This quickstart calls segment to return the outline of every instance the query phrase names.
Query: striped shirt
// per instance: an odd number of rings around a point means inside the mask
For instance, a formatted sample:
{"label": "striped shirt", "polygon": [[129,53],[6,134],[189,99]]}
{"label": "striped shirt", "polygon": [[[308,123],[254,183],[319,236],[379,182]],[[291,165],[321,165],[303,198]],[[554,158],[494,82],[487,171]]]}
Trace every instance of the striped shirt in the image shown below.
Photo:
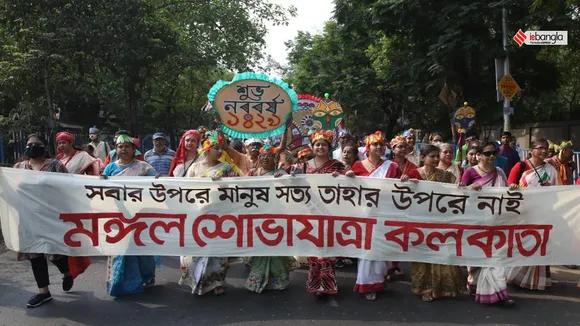
{"label": "striped shirt", "polygon": [[156,152],[154,148],[146,152],[144,156],[145,161],[151,165],[159,175],[167,177],[172,160],[175,155],[175,151],[172,150],[166,147],[165,146],[163,152],[160,154]]}

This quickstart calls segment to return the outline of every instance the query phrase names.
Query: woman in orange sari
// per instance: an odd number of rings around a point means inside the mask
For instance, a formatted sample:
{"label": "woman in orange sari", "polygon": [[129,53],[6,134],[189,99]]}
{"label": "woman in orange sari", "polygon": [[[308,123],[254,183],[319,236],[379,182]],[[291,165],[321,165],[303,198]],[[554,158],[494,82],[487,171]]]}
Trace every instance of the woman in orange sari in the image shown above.
{"label": "woman in orange sari", "polygon": [[[455,266],[416,262],[411,263],[412,278],[411,289],[414,294],[422,296],[422,300],[428,302],[441,297],[454,297],[463,292],[466,286],[466,283],[460,266]],[[401,182],[410,181],[417,182],[422,180],[429,181],[447,183],[456,183],[455,176],[450,172],[438,168],[440,159],[440,148],[434,145],[424,145],[421,151],[420,157],[424,165],[423,167],[413,170],[407,175],[402,175]]]}
{"label": "woman in orange sari", "polygon": [[[352,177],[357,176],[361,176],[379,178],[391,178],[398,179],[400,176],[400,169],[396,162],[381,159],[385,154],[386,147],[384,138],[381,132],[377,132],[369,136],[365,139],[366,149],[368,156],[365,160],[353,163],[352,169],[347,172],[346,176]],[[375,261],[363,259],[358,259],[357,279],[353,291],[359,293],[365,294],[365,298],[370,301],[374,301],[377,297],[376,293],[385,289],[388,270],[386,261]]]}
{"label": "woman in orange sari", "polygon": [[[330,150],[334,133],[330,131],[321,130],[311,136],[311,146],[313,149],[314,157],[303,164],[303,171],[307,174],[330,174],[337,176],[344,173],[344,165],[340,161],[330,158],[331,152]],[[309,268],[307,281],[306,285],[308,293],[321,297],[325,295],[336,295],[338,291],[335,272],[336,257],[308,257]]]}

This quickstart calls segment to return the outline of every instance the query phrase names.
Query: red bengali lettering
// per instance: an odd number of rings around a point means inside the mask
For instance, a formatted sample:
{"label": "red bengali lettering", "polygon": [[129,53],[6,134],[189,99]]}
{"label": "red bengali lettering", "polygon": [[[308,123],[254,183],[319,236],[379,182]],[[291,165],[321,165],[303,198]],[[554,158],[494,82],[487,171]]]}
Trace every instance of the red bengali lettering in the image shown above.
{"label": "red bengali lettering", "polygon": [[[243,247],[243,219],[232,215],[226,215],[220,216],[213,214],[205,214],[197,217],[194,222],[192,228],[192,232],[194,240],[200,247],[204,247],[208,244],[203,240],[199,234],[200,228],[200,224],[204,221],[212,221],[214,224],[214,231],[209,231],[208,226],[201,227],[201,232],[206,238],[211,239],[220,238],[225,239],[229,239],[236,234],[236,241],[237,247]],[[234,225],[225,231],[224,230],[224,224],[229,221]]]}
{"label": "red bengali lettering", "polygon": [[[64,222],[73,222],[76,227],[66,232],[63,239],[65,244],[70,247],[81,247],[81,242],[72,240],[72,236],[78,234],[83,234],[89,237],[93,246],[95,247],[99,245],[98,228],[98,220],[101,218],[105,218],[112,217],[112,213],[63,213],[58,217]],[[90,220],[92,230],[85,229],[82,220]]]}
{"label": "red bengali lettering", "polygon": [[[178,221],[167,222],[165,221],[157,221],[151,224],[149,231],[150,236],[153,242],[162,246],[166,241],[159,239],[155,233],[156,228],[161,227],[167,234],[172,228],[176,228],[179,232],[179,246],[184,248],[185,244],[185,238],[184,240],[185,232],[185,221],[187,217],[187,214],[147,214],[149,215],[157,215],[161,218],[168,219],[177,219]],[[164,215],[160,217],[159,215]]]}
{"label": "red bengali lettering", "polygon": [[[371,250],[372,240],[372,233],[374,225],[376,225],[377,221],[376,219],[364,218],[360,218],[349,217],[339,219],[347,222],[343,223],[341,227],[341,232],[336,232],[336,239],[338,244],[342,246],[354,245],[356,248],[361,249],[363,246],[363,232],[364,234],[364,250]],[[343,234],[348,236],[352,234],[354,232],[354,239],[345,239]],[[364,224],[364,233],[363,230],[363,226]]]}
{"label": "red bengali lettering", "polygon": [[[305,226],[305,228],[296,234],[296,237],[301,240],[306,240],[311,242],[317,247],[325,247],[324,238],[324,222],[328,220],[328,216],[316,215],[309,215],[307,216],[296,216],[296,220]],[[333,238],[334,224],[329,222],[328,232],[330,235],[327,239],[327,246],[331,247],[334,243]],[[314,227],[310,221],[318,221],[318,227],[317,234],[313,236],[310,232],[314,230]]]}
{"label": "red bengali lettering", "polygon": [[[511,239],[513,238],[513,232],[514,226],[505,226],[487,227],[483,226],[483,230],[467,237],[467,241],[469,245],[479,247],[483,251],[487,258],[492,258],[493,248],[495,247],[497,251],[507,243],[512,243]],[[508,257],[511,257],[511,247],[512,246],[508,245]],[[495,238],[500,238],[494,247],[493,243]],[[508,236],[502,231],[508,230]]]}
{"label": "red bengali lettering", "polygon": [[[417,239],[411,242],[411,246],[417,246],[424,242],[425,237],[423,233],[419,228],[421,223],[401,222],[385,221],[384,224],[385,226],[398,227],[395,230],[385,233],[384,236],[387,241],[391,241],[399,244],[404,252],[408,252],[409,246],[410,234],[412,233],[416,235]],[[402,239],[399,238],[400,235],[404,235]]]}
{"label": "red bengali lettering", "polygon": [[[554,226],[551,225],[523,225],[518,227],[518,229],[524,229],[520,232],[516,232],[515,235],[516,243],[520,254],[525,257],[529,257],[533,255],[540,249],[540,256],[545,256],[547,253],[547,245],[549,238],[550,232]],[[523,238],[528,236],[532,236],[535,240],[535,244],[533,248],[529,250],[523,246]],[[543,238],[542,236],[539,231],[543,231]]]}

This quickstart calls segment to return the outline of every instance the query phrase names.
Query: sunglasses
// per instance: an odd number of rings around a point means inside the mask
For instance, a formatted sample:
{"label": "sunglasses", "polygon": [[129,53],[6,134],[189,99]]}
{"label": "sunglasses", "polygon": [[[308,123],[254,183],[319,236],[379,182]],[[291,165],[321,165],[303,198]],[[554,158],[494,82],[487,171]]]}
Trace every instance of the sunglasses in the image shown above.
{"label": "sunglasses", "polygon": [[497,156],[498,152],[499,151],[495,150],[493,151],[486,151],[482,152],[483,155],[487,157],[489,157],[493,155],[493,156]]}

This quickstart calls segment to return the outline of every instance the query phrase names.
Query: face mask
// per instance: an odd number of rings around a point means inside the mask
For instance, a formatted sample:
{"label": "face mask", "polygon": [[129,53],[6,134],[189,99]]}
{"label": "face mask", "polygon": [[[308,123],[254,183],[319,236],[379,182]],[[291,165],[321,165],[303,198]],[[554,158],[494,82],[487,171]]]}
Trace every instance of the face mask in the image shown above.
{"label": "face mask", "polygon": [[24,154],[28,157],[33,159],[43,157],[45,154],[45,147],[37,146],[30,146],[28,147],[27,147]]}

